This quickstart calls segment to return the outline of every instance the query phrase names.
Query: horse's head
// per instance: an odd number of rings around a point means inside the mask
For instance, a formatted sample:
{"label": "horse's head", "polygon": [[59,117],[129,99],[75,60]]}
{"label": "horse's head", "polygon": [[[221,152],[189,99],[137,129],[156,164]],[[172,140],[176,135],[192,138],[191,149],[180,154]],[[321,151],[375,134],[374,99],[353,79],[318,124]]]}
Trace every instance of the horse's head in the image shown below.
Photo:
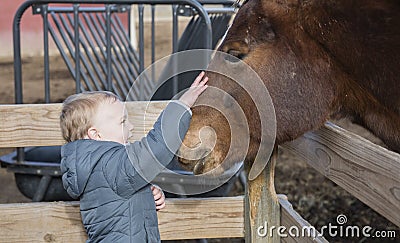
{"label": "horse's head", "polygon": [[[246,159],[253,160],[260,144],[260,123],[266,119],[256,107],[261,101],[260,97],[254,97],[243,89],[234,78],[243,74],[242,68],[237,68],[241,60],[258,74],[272,99],[276,114],[276,140],[278,144],[297,138],[306,132],[318,128],[333,115],[359,117],[366,112],[374,98],[390,104],[398,104],[398,89],[382,88],[396,86],[397,79],[394,71],[398,65],[398,53],[389,50],[397,50],[398,34],[397,26],[400,20],[397,16],[398,3],[393,1],[357,1],[335,0],[322,1],[314,0],[307,1],[293,0],[248,0],[240,8],[218,51],[232,55],[224,58],[219,56],[211,61],[209,70],[234,70],[230,78],[211,71],[207,74],[209,78],[209,85],[224,90],[227,95],[221,95],[209,89],[199,97],[198,103],[219,102],[229,110],[232,102],[226,101],[228,96],[234,97],[247,119],[249,143]],[[199,173],[210,170],[223,161],[233,140],[232,134],[237,131],[245,136],[243,125],[234,131],[228,126],[229,122],[217,111],[207,107],[198,107],[193,109],[193,120],[184,142],[187,147],[199,147],[192,159],[180,159],[183,164]],[[199,137],[201,127],[211,127],[214,135],[208,137],[213,139],[214,150],[201,146],[208,139]],[[181,149],[182,156],[186,153],[185,149]],[[360,99],[365,103],[361,107]],[[249,82],[254,80],[249,76]]]}
{"label": "horse's head", "polygon": [[[250,0],[241,7],[218,50],[229,55],[216,55],[209,65],[209,86],[217,89],[207,89],[200,97],[197,104],[214,104],[214,107],[201,106],[193,108],[193,117],[189,131],[186,136],[180,151],[180,161],[187,169],[192,170],[197,174],[206,172],[216,167],[226,158],[228,151],[234,151],[234,155],[228,160],[239,160],[245,156],[249,160],[254,160],[261,140],[260,108],[256,102],[263,99],[252,94],[242,86],[254,81],[254,75],[246,76],[245,66],[258,73],[262,80],[261,84],[265,83],[268,89],[281,90],[281,84],[285,83],[287,78],[293,79],[296,75],[293,69],[293,56],[286,44],[285,36],[279,33],[285,33],[294,20],[290,19],[296,14],[292,13],[294,6],[290,3],[279,3],[257,0]],[[225,113],[232,109],[234,103],[243,114],[244,119],[240,118],[239,122],[231,122],[232,118],[227,118]],[[296,136],[299,132],[279,133],[278,142],[290,139],[289,135]],[[229,73],[230,77],[214,72],[224,70]],[[281,92],[282,96],[290,94],[292,88],[288,88],[285,92]],[[218,89],[225,92],[219,94]],[[222,112],[217,107],[223,107]],[[240,81],[235,78],[241,76]],[[234,129],[232,123],[237,125]],[[234,143],[238,138],[240,142]],[[234,140],[233,136],[237,136]]]}

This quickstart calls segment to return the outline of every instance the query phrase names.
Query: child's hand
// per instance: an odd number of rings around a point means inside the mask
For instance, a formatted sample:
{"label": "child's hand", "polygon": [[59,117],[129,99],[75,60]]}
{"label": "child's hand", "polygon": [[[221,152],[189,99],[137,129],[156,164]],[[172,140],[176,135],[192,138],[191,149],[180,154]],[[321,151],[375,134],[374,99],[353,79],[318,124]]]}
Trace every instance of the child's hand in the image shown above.
{"label": "child's hand", "polygon": [[157,211],[161,209],[165,208],[165,196],[161,189],[161,188],[157,187],[159,186],[152,185],[151,188],[154,198],[156,206],[156,209]]}
{"label": "child's hand", "polygon": [[181,96],[179,100],[189,107],[192,107],[195,102],[200,94],[208,87],[206,84],[208,80],[208,77],[204,77],[205,73],[203,70],[197,77],[194,81],[189,89]]}

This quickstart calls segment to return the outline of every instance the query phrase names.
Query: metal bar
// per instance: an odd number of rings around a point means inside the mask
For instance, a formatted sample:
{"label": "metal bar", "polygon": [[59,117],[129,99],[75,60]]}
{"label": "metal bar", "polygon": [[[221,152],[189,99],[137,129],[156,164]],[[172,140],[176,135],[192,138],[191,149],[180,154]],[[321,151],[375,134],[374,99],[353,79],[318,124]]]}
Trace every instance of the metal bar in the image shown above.
{"label": "metal bar", "polygon": [[223,7],[221,8],[204,8],[206,12],[210,15],[211,14],[223,14],[221,13],[230,14],[235,13],[235,8],[231,7]]}
{"label": "metal bar", "polygon": [[[129,62],[133,64],[133,72],[136,77],[140,74],[139,67],[139,57],[137,52],[133,47],[130,41],[129,35],[128,35],[124,32],[122,32],[123,38],[120,39],[124,39],[128,48],[128,53],[130,60]],[[123,25],[120,20],[120,19],[117,18],[117,23],[119,27],[119,28],[123,29]]]}
{"label": "metal bar", "polygon": [[74,57],[75,61],[75,69],[76,77],[75,75],[76,87],[76,93],[79,93],[81,89],[80,76],[80,62],[79,37],[79,24],[77,24],[79,21],[78,11],[79,9],[79,4],[75,4],[73,5],[74,11],[74,35],[75,53]]}
{"label": "metal bar", "polygon": [[[94,85],[96,90],[101,90],[101,86],[97,81],[96,76],[99,78],[98,73],[94,74],[93,69],[93,67],[97,65],[96,64],[91,55],[89,49],[80,34],[79,37],[79,42],[83,49],[85,54],[86,54],[87,59],[89,59],[89,63],[88,64],[88,60],[86,60],[85,56],[81,56],[81,59],[83,63],[86,70],[90,77],[90,79],[85,79],[85,83],[89,83],[91,81]],[[85,28],[79,19],[78,24],[78,26],[81,30],[85,38],[87,35]],[[67,18],[70,24],[74,26],[74,21],[72,20],[71,15],[67,14]],[[68,28],[66,27],[66,28],[68,32]],[[96,68],[95,71],[96,73]]]}
{"label": "metal bar", "polygon": [[106,89],[110,91],[112,90],[112,80],[111,61],[111,53],[112,49],[111,44],[111,25],[110,18],[111,16],[110,5],[106,5],[106,49],[107,57],[106,61],[107,65],[107,71],[106,75],[107,79],[107,84]]}
{"label": "metal bar", "polygon": [[[178,50],[178,16],[177,12],[179,5],[173,4],[175,5],[172,5],[173,26],[172,41],[172,47],[173,51],[171,52],[176,53]],[[173,81],[172,88],[172,92],[173,96],[177,94],[178,92],[178,88],[177,63],[176,57],[174,57],[175,58],[172,58],[173,62],[172,64],[173,72],[172,83]]]}
{"label": "metal bar", "polygon": [[[152,5],[151,8],[151,63],[152,65],[155,61],[155,5]],[[154,82],[155,80],[155,73],[154,66],[151,70],[151,81]]]}
{"label": "metal bar", "polygon": [[[74,53],[73,52],[72,44],[68,41],[69,38],[65,34],[63,30],[62,31],[62,26],[57,18],[57,15],[61,20],[61,17],[60,16],[55,14],[56,13],[50,13],[50,17],[51,16],[56,27],[61,36],[62,40],[63,40],[68,50],[70,56],[73,57]],[[65,53],[64,50],[59,41],[56,35],[53,30],[53,28],[49,28],[51,34],[53,38],[53,40],[56,40],[57,38],[56,45],[57,45],[59,50],[61,50],[62,53]],[[72,62],[69,62],[71,66],[69,67],[70,71],[74,78],[75,78],[76,75],[75,70],[72,66],[73,65]],[[67,60],[69,58],[64,58],[64,60]],[[67,57],[66,53],[65,56],[62,57]]]}
{"label": "metal bar", "polygon": [[[107,61],[107,47],[106,49],[107,41],[105,37],[106,33],[105,18],[107,17],[97,13],[95,15],[90,15],[94,24],[96,28],[96,30],[99,36],[99,41],[101,42],[97,42],[98,45],[102,51],[103,56],[105,61],[105,69],[103,70],[106,76],[106,81],[107,79],[108,66]],[[112,76],[120,75],[118,68],[117,67],[117,71],[112,73],[114,75]],[[112,62],[114,62],[113,57],[112,55],[111,58]],[[96,17],[96,20],[93,20],[94,16]],[[113,71],[113,69],[111,66],[111,71]]]}
{"label": "metal bar", "polygon": [[116,37],[113,29],[111,29],[112,35],[112,44],[114,47],[114,56],[117,56],[114,59],[116,63],[115,65],[118,65],[120,68],[122,73],[121,78],[119,78],[115,77],[115,79],[118,84],[123,91],[124,95],[126,96],[128,92],[130,87],[129,80],[133,79],[133,76],[131,75],[126,63],[127,63],[124,59],[125,55],[124,54],[124,49]]}
{"label": "metal bar", "polygon": [[[89,14],[83,13],[82,15],[86,22],[88,26],[88,28],[91,34],[94,39],[95,43],[94,44],[92,40],[90,40],[91,44],[89,45],[93,46],[97,45],[99,52],[95,51],[96,55],[95,56],[97,61],[102,69],[103,74],[107,71],[106,70],[106,64],[104,60],[106,60],[106,55],[104,50],[102,47],[102,42],[99,38],[99,31],[100,29],[96,24],[93,14]],[[106,87],[107,83],[105,76],[103,75],[102,76],[102,80],[104,89]]]}
{"label": "metal bar", "polygon": [[[121,81],[121,83],[125,84],[126,89],[129,91],[130,86],[130,82],[129,81],[134,79],[133,75],[131,74],[131,70],[129,66],[131,66],[129,62],[129,59],[126,53],[127,53],[127,49],[128,49],[126,45],[124,45],[123,41],[121,38],[121,33],[119,32],[124,31],[119,29],[114,20],[115,16],[113,16],[114,18],[111,18],[111,25],[114,27],[111,29],[112,33],[112,38],[113,42],[118,48],[119,49],[115,51],[116,56],[119,61],[119,65],[124,69],[125,75]],[[125,92],[125,97],[127,94],[127,92]]]}
{"label": "metal bar", "polygon": [[[82,13],[83,19],[85,22],[86,26],[88,26],[87,30],[82,22],[84,22],[80,20],[80,27],[84,36],[89,47],[86,46],[82,39],[82,43],[89,59],[92,67],[96,74],[97,78],[101,83],[100,85],[96,86],[98,90],[103,90],[106,85],[106,81],[103,75],[102,74],[101,70],[98,66],[98,65],[102,66],[104,64],[99,57],[98,53],[95,49],[94,50],[95,46],[92,40],[91,36],[93,36],[93,31],[88,20],[85,15],[85,13]],[[90,52],[93,54],[91,56]],[[93,80],[95,80],[94,77]],[[93,56],[94,54],[94,59]]]}
{"label": "metal bar", "polygon": [[16,148],[17,156],[17,163],[19,163],[23,162],[25,158],[24,149],[25,148],[18,147],[20,148]]}
{"label": "metal bar", "polygon": [[51,181],[52,177],[49,175],[43,175],[39,183],[39,185],[36,192],[35,193],[32,199],[33,202],[37,202],[42,201],[44,197],[48,187]]}
{"label": "metal bar", "polygon": [[[54,12],[57,13],[73,13],[74,11],[73,7],[63,6],[49,6],[48,11]],[[79,9],[79,13],[90,13],[105,12],[107,8],[103,7],[80,7]],[[111,10],[112,12],[116,12],[121,11],[115,6],[113,6]],[[80,1],[74,1],[77,2],[82,2]],[[50,1],[48,2],[52,2],[54,1]]]}
{"label": "metal bar", "polygon": [[48,14],[47,10],[48,6],[44,5],[42,9],[43,25],[43,39],[44,47],[43,45],[44,53],[44,72],[45,92],[45,103],[50,103],[50,95],[49,66],[49,52],[48,31],[49,26],[48,19]]}
{"label": "metal bar", "polygon": [[[52,27],[50,25],[49,31],[58,49],[59,50],[62,57],[68,68],[68,69],[72,75],[73,76],[75,76],[74,71],[73,65],[68,56],[65,52],[63,47],[60,42]],[[52,17],[54,21],[54,16],[52,16]]]}
{"label": "metal bar", "polygon": [[[196,35],[195,32],[199,30],[199,26],[201,25],[201,21],[199,17],[193,16],[191,20],[188,25],[189,27],[190,25],[189,32],[187,33],[185,33],[186,38],[188,35],[189,37],[181,46],[182,50],[187,50],[190,45],[191,41],[192,42]],[[184,30],[187,31],[188,29]],[[182,37],[181,38],[182,40]]]}
{"label": "metal bar", "polygon": [[[126,42],[125,43],[126,53],[127,51],[128,56],[124,55],[127,59],[127,63],[129,63],[130,64],[128,68],[132,73],[129,78],[128,83],[128,89],[131,94],[128,94],[134,98],[139,98],[140,94],[138,96],[137,92],[141,92],[136,89],[131,89],[131,85],[132,86],[134,81],[140,76],[141,77],[143,81],[141,81],[142,85],[143,85],[142,90],[145,95],[150,94],[151,90],[151,88],[148,81],[148,77],[146,73],[141,73],[140,75],[138,68],[137,54],[135,50],[133,48],[130,41],[128,36],[124,30],[124,28],[119,18],[115,18],[116,21],[118,26],[114,26],[116,30],[120,30],[121,31],[116,31],[118,36],[122,43]],[[146,98],[143,95],[142,99]]]}
{"label": "metal bar", "polygon": [[[92,22],[96,31],[95,40],[103,56],[104,60],[107,60],[107,56],[106,51],[102,48],[105,44],[105,42],[104,35],[100,34],[101,32],[104,33],[105,29],[105,27],[102,20],[104,20],[98,15],[100,14],[93,14],[89,15],[90,19]],[[121,97],[121,95],[120,91],[116,88],[114,84],[111,85],[113,85],[112,87],[115,93],[120,97]],[[114,70],[116,69],[112,67],[111,71],[114,77],[118,75],[119,75],[118,70]],[[103,71],[106,75],[107,69],[107,65],[105,61],[103,66],[102,64]],[[96,19],[93,18],[96,17]],[[101,26],[98,25],[101,24]]]}
{"label": "metal bar", "polygon": [[[144,19],[143,21],[144,15],[144,6],[145,5],[141,4],[138,6],[139,18],[139,73],[142,73],[144,69]],[[139,85],[139,98],[140,100],[144,100],[143,90],[142,85],[143,87],[143,82],[140,78],[141,76],[139,75],[139,81],[138,79]]]}
{"label": "metal bar", "polygon": [[[140,75],[139,68],[139,58],[138,54],[132,45],[128,35],[124,32],[122,31],[121,33],[122,37],[121,37],[125,42],[128,49],[129,62],[133,68],[133,74],[135,78],[135,79]],[[139,96],[140,96],[139,93],[138,89],[134,89],[130,88],[130,95],[132,99],[130,100],[138,100]],[[117,17],[116,21],[120,29],[124,28],[120,20]],[[135,80],[130,80],[130,85],[134,85],[133,84]]]}
{"label": "metal bar", "polygon": [[[116,81],[115,83],[111,82],[112,88],[116,91],[119,87],[120,91],[117,92],[122,92],[122,94],[126,93],[126,89],[125,91],[123,84],[121,82],[124,76],[124,73],[119,64],[116,60],[114,56],[107,53],[107,46],[106,48],[106,52],[105,56],[106,60],[106,65],[108,61],[109,62],[111,63],[111,77],[114,77]],[[107,31],[107,27],[105,23],[107,20],[103,21],[99,15],[100,14],[96,14],[97,19],[101,26],[102,26],[102,30],[105,32]],[[110,50],[112,43],[112,42],[108,43],[108,41],[102,36],[100,36],[104,46],[110,45]],[[108,75],[109,71],[108,67],[107,65],[106,75]],[[116,71],[117,72],[112,72],[113,68],[114,66]],[[102,16],[104,19],[108,17],[106,16]],[[110,30],[110,39],[112,34]],[[111,58],[106,58],[109,56]],[[116,86],[114,85],[118,85],[118,87]]]}
{"label": "metal bar", "polygon": [[[226,4],[230,5],[236,2],[234,0],[230,1],[220,0],[183,0],[152,0],[151,3],[157,5],[160,4],[186,4],[194,6],[197,9],[198,6],[202,4]],[[124,4],[128,5],[133,4],[149,4],[150,2],[147,0],[79,0],[79,3],[84,4],[119,4],[123,5]],[[76,3],[78,0],[26,0],[21,7],[28,5],[27,7],[37,4],[37,5],[41,4],[56,3],[54,4],[61,3]]]}
{"label": "metal bar", "polygon": [[[126,39],[127,35],[119,19],[120,18],[115,18],[115,23],[114,21],[112,22],[116,33],[115,39],[117,37],[121,44],[124,48],[124,52],[122,52],[123,55],[126,63],[128,63],[127,67],[132,77],[137,77],[139,72],[138,71],[138,65],[137,61],[134,57],[130,49],[131,44],[128,38],[127,37]],[[131,82],[128,82],[130,87]],[[136,65],[137,69],[134,69]],[[127,80],[130,81],[132,80]]]}
{"label": "metal bar", "polygon": [[[56,14],[58,15],[65,30],[65,31],[60,28],[59,27],[59,32],[63,38],[63,39],[67,45],[69,51],[71,56],[72,57],[76,56],[76,52],[80,50],[76,50],[76,44],[75,39],[76,37],[68,27],[68,24],[66,20],[63,15],[59,14]],[[76,59],[74,59],[75,63],[75,80],[78,80],[77,77],[79,77],[79,86],[80,90],[75,90],[79,93],[85,90],[82,86],[80,80],[80,75],[82,75],[83,80],[88,90],[93,91],[93,87],[90,83],[89,79],[86,74],[85,72],[80,72],[81,67],[79,62],[79,66]],[[87,69],[88,64],[85,58],[79,55],[79,61],[81,60],[85,68]],[[71,40],[75,45],[75,49],[72,48],[72,45],[68,45],[69,42],[67,42],[68,37],[69,37],[70,42]],[[64,36],[66,31],[68,36]],[[80,73],[76,73],[77,69]],[[67,13],[67,17],[70,18],[70,17]],[[80,44],[79,41],[78,44]],[[75,20],[75,15],[74,18]]]}
{"label": "metal bar", "polygon": [[131,26],[132,28],[131,23],[131,12],[130,14],[131,10],[131,6],[128,6],[128,8],[126,12],[127,12],[127,22],[128,36],[131,36]]}
{"label": "metal bar", "polygon": [[[87,14],[83,13],[83,16],[95,41],[99,49],[100,54],[101,52],[102,58],[100,55],[96,50],[95,52],[95,56],[104,74],[105,72],[106,74],[106,64],[104,60],[106,60],[106,54],[103,48],[102,49],[103,43],[100,36],[100,40],[99,38],[99,34],[102,29],[97,24],[92,14],[89,15],[89,19]],[[107,84],[107,82],[104,75],[103,78],[101,79],[103,84],[104,89],[105,88]],[[116,87],[113,84],[112,88],[117,95],[120,96],[120,94]],[[90,40],[91,44],[90,44],[92,47],[96,45]],[[115,77],[115,72],[113,67],[112,69],[112,73]]]}

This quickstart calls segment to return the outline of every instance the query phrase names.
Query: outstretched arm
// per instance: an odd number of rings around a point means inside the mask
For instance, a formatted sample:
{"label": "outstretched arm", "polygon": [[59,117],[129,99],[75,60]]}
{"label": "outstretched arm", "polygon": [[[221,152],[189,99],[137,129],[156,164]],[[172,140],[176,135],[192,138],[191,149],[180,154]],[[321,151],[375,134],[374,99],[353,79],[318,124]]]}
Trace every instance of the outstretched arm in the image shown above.
{"label": "outstretched arm", "polygon": [[[207,88],[206,84],[208,79],[203,72],[196,78],[191,87],[182,95],[178,102],[174,101],[170,102],[166,108],[161,114],[153,128],[145,137],[140,140],[125,146],[126,152],[120,155],[123,163],[122,172],[124,175],[119,176],[117,175],[112,176],[108,181],[117,188],[120,186],[125,187],[127,180],[134,190],[139,190],[145,186],[155,178],[172,160],[180,146],[185,135],[189,127],[191,118],[190,108],[194,103],[202,92]],[[111,164],[107,166],[112,167],[116,165]]]}

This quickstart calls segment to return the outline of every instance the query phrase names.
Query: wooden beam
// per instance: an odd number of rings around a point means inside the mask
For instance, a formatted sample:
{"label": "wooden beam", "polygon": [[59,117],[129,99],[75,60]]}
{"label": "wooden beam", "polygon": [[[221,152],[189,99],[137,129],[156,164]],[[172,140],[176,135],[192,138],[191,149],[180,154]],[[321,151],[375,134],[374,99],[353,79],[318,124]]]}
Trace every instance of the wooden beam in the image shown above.
{"label": "wooden beam", "polygon": [[[245,240],[249,243],[260,243],[264,242],[269,243],[280,243],[280,238],[277,232],[270,231],[271,227],[280,227],[280,211],[279,202],[275,191],[274,182],[274,174],[277,155],[277,146],[272,153],[271,158],[265,158],[265,160],[269,160],[267,165],[257,178],[251,181],[247,179],[247,182],[245,192]],[[248,167],[246,170],[251,171]],[[249,166],[247,163],[245,166]]]}
{"label": "wooden beam", "polygon": [[63,143],[60,130],[59,121],[59,115],[61,104],[30,104],[28,105],[0,105],[0,147],[23,147],[47,145],[59,145]]}
{"label": "wooden beam", "polygon": [[159,211],[159,225],[161,238],[165,240],[172,239],[176,240],[183,239],[223,238],[232,238],[243,237],[244,220],[243,197],[214,197],[216,198],[179,199],[169,200],[165,209]]}
{"label": "wooden beam", "polygon": [[[244,237],[244,199],[241,195],[237,197],[193,198],[181,199],[167,199],[167,207],[158,212],[159,224],[160,232],[162,240],[195,239],[208,238],[231,238]],[[36,203],[0,204],[0,242],[85,242],[87,236],[81,222],[79,207],[79,202],[40,202]],[[278,195],[281,206],[281,223],[288,229],[292,226],[300,227],[303,225],[310,225],[294,211],[284,195]],[[301,242],[305,239],[311,243],[312,237],[306,238],[302,237],[298,238],[289,236],[281,239],[286,242]]]}
{"label": "wooden beam", "polygon": [[[158,213],[160,233],[162,240],[181,239],[243,237],[243,197],[231,197],[229,198],[189,199],[167,199],[167,207]],[[82,225],[79,209],[79,202],[43,202],[39,203],[7,204],[0,204],[0,242],[85,242],[87,237],[84,229]]]}
{"label": "wooden beam", "polygon": [[331,123],[327,123],[324,127],[317,131],[308,133],[293,142],[285,144],[283,147],[293,152],[302,158],[318,171],[376,211],[398,226],[400,226],[400,155],[375,144],[355,134],[341,128]]}
{"label": "wooden beam", "polygon": [[[61,135],[59,123],[59,117],[61,109],[61,104],[23,104],[21,105],[0,105],[0,148],[42,146],[63,145],[64,141]],[[165,101],[144,102],[126,102],[127,107],[130,120],[134,126],[133,135],[133,140],[137,140],[144,136],[152,127],[161,112],[169,102]]]}
{"label": "wooden beam", "polygon": [[[324,237],[319,235],[319,231],[312,226],[295,211],[290,203],[284,195],[278,195],[279,202],[281,207],[281,226],[284,226],[286,230],[284,232],[286,235],[281,236],[281,242],[290,243],[313,243],[317,242],[320,243],[324,243],[328,242]],[[299,230],[297,235],[296,229]],[[312,234],[308,234],[309,231]]]}

